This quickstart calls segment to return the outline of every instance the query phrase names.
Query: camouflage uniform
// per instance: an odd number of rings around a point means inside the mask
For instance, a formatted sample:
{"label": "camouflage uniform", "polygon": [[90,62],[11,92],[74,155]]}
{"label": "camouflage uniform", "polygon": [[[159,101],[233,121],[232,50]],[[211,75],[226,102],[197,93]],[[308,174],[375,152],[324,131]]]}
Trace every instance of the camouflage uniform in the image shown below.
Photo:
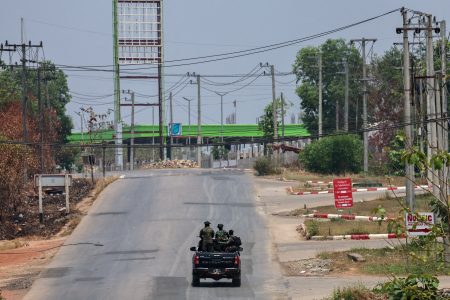
{"label": "camouflage uniform", "polygon": [[216,250],[222,251],[224,250],[229,238],[228,232],[227,232],[221,228],[223,228],[223,224],[222,226],[219,226],[219,230],[216,232],[215,237],[217,243],[218,249]]}
{"label": "camouflage uniform", "polygon": [[202,251],[206,251],[211,252],[213,249],[213,244],[214,230],[207,225],[206,226],[206,221],[205,223],[205,227],[202,229],[201,230],[199,235],[202,241]]}

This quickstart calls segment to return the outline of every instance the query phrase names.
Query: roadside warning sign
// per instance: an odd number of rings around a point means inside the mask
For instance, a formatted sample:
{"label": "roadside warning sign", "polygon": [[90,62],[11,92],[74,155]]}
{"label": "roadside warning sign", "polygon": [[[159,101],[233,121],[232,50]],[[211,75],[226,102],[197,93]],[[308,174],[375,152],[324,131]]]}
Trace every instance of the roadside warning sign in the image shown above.
{"label": "roadside warning sign", "polygon": [[421,236],[428,235],[431,231],[431,226],[435,223],[434,214],[431,212],[419,212],[420,219],[416,214],[406,213],[405,220],[406,224],[406,228],[408,236]]}
{"label": "roadside warning sign", "polygon": [[348,208],[353,206],[352,187],[351,178],[342,178],[338,179],[333,179],[334,196],[335,202],[335,207],[338,208]]}

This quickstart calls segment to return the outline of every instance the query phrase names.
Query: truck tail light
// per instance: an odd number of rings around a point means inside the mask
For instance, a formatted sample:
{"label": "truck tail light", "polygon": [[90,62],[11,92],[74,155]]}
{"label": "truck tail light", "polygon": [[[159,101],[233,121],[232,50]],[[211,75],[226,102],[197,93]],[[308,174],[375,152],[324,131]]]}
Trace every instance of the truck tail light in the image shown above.
{"label": "truck tail light", "polygon": [[240,265],[240,259],[239,255],[236,255],[235,257],[234,264],[236,265]]}
{"label": "truck tail light", "polygon": [[196,255],[193,260],[194,264],[195,265],[199,265],[199,257],[200,256]]}

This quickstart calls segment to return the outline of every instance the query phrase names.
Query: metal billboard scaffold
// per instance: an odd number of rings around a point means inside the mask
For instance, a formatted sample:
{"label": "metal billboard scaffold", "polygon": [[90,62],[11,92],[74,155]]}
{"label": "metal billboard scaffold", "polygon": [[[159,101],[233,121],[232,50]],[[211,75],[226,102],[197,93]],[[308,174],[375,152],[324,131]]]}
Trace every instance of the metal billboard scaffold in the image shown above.
{"label": "metal billboard scaffold", "polygon": [[[163,0],[113,0],[114,58],[114,74],[115,114],[116,145],[122,145],[122,123],[120,110],[121,106],[120,99],[121,83],[121,79],[125,80],[140,79],[158,80],[158,103],[152,104],[159,107],[160,158],[164,159],[164,147],[163,128],[164,124],[163,115],[163,84],[162,77],[164,56],[163,45]],[[129,71],[123,76],[120,68],[129,65],[149,65],[150,70],[152,65],[156,65],[158,71],[157,76],[151,75],[129,75]],[[120,146],[116,148],[116,164],[120,170],[123,168],[123,150]]]}

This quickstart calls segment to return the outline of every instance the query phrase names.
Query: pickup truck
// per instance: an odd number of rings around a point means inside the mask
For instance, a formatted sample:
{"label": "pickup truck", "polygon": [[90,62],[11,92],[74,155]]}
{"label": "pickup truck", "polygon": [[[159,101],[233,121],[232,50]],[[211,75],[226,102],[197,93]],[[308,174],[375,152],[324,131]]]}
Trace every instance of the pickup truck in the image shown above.
{"label": "pickup truck", "polygon": [[239,251],[233,252],[215,252],[197,251],[197,247],[191,247],[190,250],[195,252],[192,259],[193,266],[192,279],[192,286],[200,286],[200,279],[210,278],[217,281],[224,278],[232,279],[232,284],[237,287],[241,286],[241,268],[240,251],[242,251],[242,247],[239,247]]}

